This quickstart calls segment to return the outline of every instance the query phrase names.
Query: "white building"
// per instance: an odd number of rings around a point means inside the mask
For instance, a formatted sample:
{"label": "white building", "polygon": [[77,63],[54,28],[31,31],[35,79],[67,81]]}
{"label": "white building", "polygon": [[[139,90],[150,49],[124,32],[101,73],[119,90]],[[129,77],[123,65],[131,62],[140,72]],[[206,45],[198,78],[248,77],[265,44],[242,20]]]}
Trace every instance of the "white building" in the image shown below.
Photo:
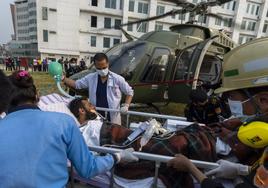
{"label": "white building", "polygon": [[12,25],[16,26],[15,27],[15,42],[13,39],[12,43],[17,47],[16,51],[16,55],[21,56],[36,57],[40,54],[38,54],[37,45],[37,27],[36,8],[36,4],[35,0],[18,0],[16,1],[15,2],[15,11],[12,12],[13,20],[16,23]]}
{"label": "white building", "polygon": [[[68,57],[77,57],[89,59],[97,52],[104,51],[116,44],[125,40],[124,36],[117,26],[123,23],[162,14],[175,8],[179,8],[173,4],[158,0],[15,0],[17,18],[16,22],[17,28],[16,34],[17,40],[26,45],[25,47],[31,47],[30,52],[34,54],[37,48],[42,58],[47,57],[59,59],[61,56]],[[218,7],[209,8],[211,12],[221,15],[230,19],[224,22],[214,18],[209,17],[204,19],[199,16],[195,18],[204,25],[213,28],[226,30],[236,43],[243,43],[254,38],[267,35],[268,17],[267,18],[268,1],[262,0],[237,0]],[[172,25],[180,23],[186,23],[189,19],[189,14],[184,15],[178,15],[165,18],[147,23],[135,24],[124,28],[131,34],[138,37],[147,32],[155,30],[167,30]],[[192,0],[193,4],[201,1]]]}

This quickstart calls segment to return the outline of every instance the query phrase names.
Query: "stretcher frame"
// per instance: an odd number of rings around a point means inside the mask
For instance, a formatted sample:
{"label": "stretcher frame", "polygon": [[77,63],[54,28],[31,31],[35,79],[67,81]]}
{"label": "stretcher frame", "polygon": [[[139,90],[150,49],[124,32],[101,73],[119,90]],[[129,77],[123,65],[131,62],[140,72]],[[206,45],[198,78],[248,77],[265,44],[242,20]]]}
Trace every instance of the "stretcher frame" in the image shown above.
{"label": "stretcher frame", "polygon": [[[159,155],[158,155],[140,152],[134,152],[133,154],[139,158],[140,159],[152,161],[156,162],[155,163],[155,173],[153,185],[152,188],[157,188],[158,174],[161,163],[166,163],[174,157]],[[126,124],[129,129],[129,117],[132,115],[147,117],[154,118],[169,119],[181,121],[186,121],[188,120],[184,117],[165,115],[149,113],[133,111],[128,111],[126,114],[127,118],[127,122]],[[197,167],[205,169],[210,169],[217,168],[220,164],[208,162],[196,160],[191,160]],[[91,146],[89,150],[102,153],[112,153],[119,152],[122,150],[118,149],[105,147],[97,146]],[[96,109],[101,111],[105,111],[105,116],[107,119],[108,112],[116,112],[121,113],[121,111],[117,109],[110,109],[106,108],[96,107]],[[60,82],[57,82],[57,86],[60,92],[65,96],[69,98],[76,98],[66,93],[61,87]],[[73,188],[74,187],[73,166],[71,166],[71,188]],[[113,186],[113,175],[114,173],[112,168],[111,172],[110,183],[110,187],[112,188]]]}
{"label": "stretcher frame", "polygon": [[[138,116],[154,118],[167,119],[182,121],[186,121],[188,120],[184,117],[168,115],[164,115],[160,114],[149,113],[133,111],[129,111],[125,114],[126,116],[126,120],[127,118],[126,123],[126,124],[129,129],[129,119],[131,115]],[[96,110],[103,111],[105,112],[105,118],[107,118],[108,114],[108,112],[114,112],[121,113],[121,111],[117,109],[113,109],[98,107],[96,107]]]}
{"label": "stretcher frame", "polygon": [[[155,162],[155,173],[152,188],[157,188],[159,170],[161,163],[166,163],[170,160],[174,158],[174,157],[152,154],[141,152],[133,152],[134,155],[140,159],[145,160],[147,160]],[[163,119],[169,119],[181,121],[185,122],[187,118],[183,117],[157,114],[133,111],[129,111],[126,113],[127,117],[127,127],[129,127],[129,117],[132,115],[147,117],[151,117]],[[196,167],[209,170],[212,169],[219,167],[219,164],[210,162],[195,160],[191,160],[191,161]],[[119,149],[107,147],[97,146],[91,146],[88,148],[92,151],[99,153],[110,153],[108,154],[119,152],[123,150]],[[108,112],[116,112],[121,113],[120,110],[116,109],[112,109],[96,107],[96,109],[101,111],[105,111],[105,115],[107,118]],[[114,175],[113,169],[111,169],[110,186],[112,188],[114,183],[113,177]],[[73,176],[73,173],[71,173],[71,176]]]}

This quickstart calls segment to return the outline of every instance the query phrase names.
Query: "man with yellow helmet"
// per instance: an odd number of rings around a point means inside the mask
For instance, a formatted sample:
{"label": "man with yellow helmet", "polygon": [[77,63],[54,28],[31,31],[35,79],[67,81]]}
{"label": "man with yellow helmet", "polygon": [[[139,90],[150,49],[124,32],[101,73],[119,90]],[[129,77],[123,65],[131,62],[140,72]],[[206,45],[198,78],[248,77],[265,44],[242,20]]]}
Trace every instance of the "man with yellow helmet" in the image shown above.
{"label": "man with yellow helmet", "polygon": [[[268,38],[261,38],[242,45],[228,53],[224,58],[222,81],[223,80],[222,87],[215,90],[215,93],[224,93],[228,98],[228,102],[233,116],[245,120],[243,125],[239,128],[237,136],[242,143],[253,148],[263,148],[268,146],[268,55],[267,51],[268,47]],[[239,176],[245,176],[249,174],[251,170],[249,166],[231,162],[224,160],[219,160],[219,167],[206,173],[206,175],[213,175],[222,178],[235,178]],[[255,178],[255,184],[259,187],[268,187],[268,180],[268,170],[264,167],[268,165],[263,165],[265,160],[262,160],[261,169],[258,169]],[[179,169],[178,167],[182,165],[182,160],[185,165],[187,161],[180,156],[170,161],[169,165]],[[201,180],[206,179],[206,176],[202,176]],[[208,186],[212,188],[218,186]],[[268,157],[265,158],[268,162]],[[246,188],[246,185],[241,186]]]}

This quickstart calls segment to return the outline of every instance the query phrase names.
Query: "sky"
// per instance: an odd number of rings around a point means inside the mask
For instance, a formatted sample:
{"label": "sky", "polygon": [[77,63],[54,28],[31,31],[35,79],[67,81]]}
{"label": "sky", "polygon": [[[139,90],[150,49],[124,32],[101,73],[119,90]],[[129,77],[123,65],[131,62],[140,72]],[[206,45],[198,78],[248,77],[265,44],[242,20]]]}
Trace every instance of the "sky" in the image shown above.
{"label": "sky", "polygon": [[9,4],[14,2],[14,0],[0,0],[0,44],[6,43],[11,40],[11,34],[13,34],[12,18],[10,10]]}

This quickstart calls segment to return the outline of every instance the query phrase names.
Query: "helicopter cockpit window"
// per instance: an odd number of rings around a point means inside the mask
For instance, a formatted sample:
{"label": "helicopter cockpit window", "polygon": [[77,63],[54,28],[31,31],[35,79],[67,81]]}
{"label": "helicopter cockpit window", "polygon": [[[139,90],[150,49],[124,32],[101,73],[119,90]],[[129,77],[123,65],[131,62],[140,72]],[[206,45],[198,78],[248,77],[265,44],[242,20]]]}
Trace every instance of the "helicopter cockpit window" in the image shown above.
{"label": "helicopter cockpit window", "polygon": [[183,51],[178,55],[177,60],[177,65],[176,69],[175,80],[183,80],[187,79],[188,74],[192,75],[193,77],[193,71],[191,70],[189,70],[192,56],[194,50],[196,46],[189,48]]}
{"label": "helicopter cockpit window", "polygon": [[145,54],[145,44],[143,43],[132,43],[131,45],[121,44],[115,47],[109,51],[107,53],[110,63],[110,70],[116,73],[121,75],[127,80],[131,80],[133,76],[135,69],[141,61]]}
{"label": "helicopter cockpit window", "polygon": [[148,82],[159,82],[164,81],[165,77],[166,70],[168,63],[168,58],[170,54],[170,52],[168,49],[162,48],[156,48],[154,51],[154,52],[150,61],[150,63],[144,75],[145,75],[143,81]]}
{"label": "helicopter cockpit window", "polygon": [[205,55],[205,56],[200,69],[199,78],[197,78],[207,84],[213,84],[218,83],[218,82],[220,78],[221,72],[220,73],[221,67],[221,63],[222,65],[221,59],[215,56],[207,55]]}

